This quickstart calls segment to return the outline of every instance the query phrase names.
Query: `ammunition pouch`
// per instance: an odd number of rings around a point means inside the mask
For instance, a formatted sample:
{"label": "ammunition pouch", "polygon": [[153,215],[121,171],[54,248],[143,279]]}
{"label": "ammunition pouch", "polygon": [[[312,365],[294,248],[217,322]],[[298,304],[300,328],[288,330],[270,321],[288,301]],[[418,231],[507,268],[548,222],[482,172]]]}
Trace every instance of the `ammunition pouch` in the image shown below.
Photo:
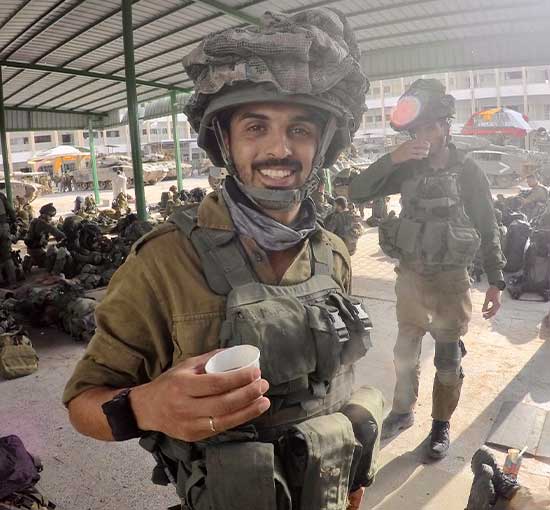
{"label": "ammunition pouch", "polygon": [[480,246],[480,236],[472,226],[462,225],[447,222],[430,220],[423,222],[415,221],[405,218],[389,217],[380,224],[379,229],[380,246],[388,256],[409,262],[419,262],[428,267],[447,269],[458,267],[468,267],[473,261]]}
{"label": "ammunition pouch", "polygon": [[141,439],[139,444],[154,454],[158,464],[152,481],[163,484],[175,483],[184,508],[190,510],[240,510],[247,508],[262,510],[340,510],[346,507],[355,450],[362,451],[355,438],[352,423],[342,414],[336,413],[310,419],[288,428],[277,438],[271,441],[261,441],[261,433],[254,433],[252,427],[244,426],[242,431],[236,430],[225,433],[208,440],[192,444],[167,438],[155,433]]}

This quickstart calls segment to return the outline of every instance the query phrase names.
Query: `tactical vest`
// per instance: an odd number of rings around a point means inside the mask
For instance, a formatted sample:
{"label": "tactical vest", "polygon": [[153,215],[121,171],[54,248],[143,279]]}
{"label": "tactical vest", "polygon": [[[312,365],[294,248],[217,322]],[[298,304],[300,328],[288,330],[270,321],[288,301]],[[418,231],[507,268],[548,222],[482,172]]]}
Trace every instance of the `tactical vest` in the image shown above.
{"label": "tactical vest", "polygon": [[430,169],[420,173],[405,181],[401,188],[401,199],[402,209],[399,217],[391,215],[380,224],[379,231],[380,246],[387,255],[409,265],[430,271],[449,270],[468,267],[472,262],[480,245],[480,237],[466,213],[460,191],[459,177],[463,167],[461,163],[450,169],[435,171]]}
{"label": "tactical vest", "polygon": [[[373,413],[381,420],[383,403],[378,391],[364,388],[352,395],[354,363],[365,355],[370,345],[370,323],[363,298],[347,296],[332,277],[332,247],[318,236],[311,240],[312,277],[305,282],[289,286],[267,285],[259,282],[248,262],[235,233],[197,227],[195,212],[179,210],[170,218],[191,241],[201,260],[204,274],[212,291],[226,297],[226,319],[221,328],[219,339],[220,348],[251,343],[259,348],[262,377],[269,381],[270,409],[254,421],[204,441],[189,444],[154,432],[142,438],[139,443],[154,455],[158,464],[152,480],[163,484],[174,483],[185,510],[238,510],[251,508],[270,510],[344,510],[347,505],[347,496],[362,456],[362,446],[355,438],[354,425],[346,415],[344,405],[374,403]],[[374,465],[363,466],[365,483],[373,477]]]}

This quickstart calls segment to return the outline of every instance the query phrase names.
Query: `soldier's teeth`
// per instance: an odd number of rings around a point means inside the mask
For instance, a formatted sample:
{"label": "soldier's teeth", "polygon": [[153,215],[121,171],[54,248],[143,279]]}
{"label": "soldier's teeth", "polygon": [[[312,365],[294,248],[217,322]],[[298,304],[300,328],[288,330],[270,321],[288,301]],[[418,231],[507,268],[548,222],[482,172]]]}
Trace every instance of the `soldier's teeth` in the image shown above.
{"label": "soldier's teeth", "polygon": [[259,170],[261,174],[267,177],[274,178],[284,178],[292,174],[293,173],[289,170],[278,170],[268,169]]}

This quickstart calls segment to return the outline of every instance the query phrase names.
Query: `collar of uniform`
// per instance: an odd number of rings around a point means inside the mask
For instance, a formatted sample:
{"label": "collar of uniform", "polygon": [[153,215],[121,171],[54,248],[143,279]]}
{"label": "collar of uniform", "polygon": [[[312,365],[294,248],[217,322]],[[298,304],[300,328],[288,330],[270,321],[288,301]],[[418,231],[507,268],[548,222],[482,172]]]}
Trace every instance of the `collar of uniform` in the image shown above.
{"label": "collar of uniform", "polygon": [[197,224],[199,227],[230,231],[235,231],[234,225],[231,219],[229,211],[220,192],[212,192],[202,201],[198,209],[197,216]]}

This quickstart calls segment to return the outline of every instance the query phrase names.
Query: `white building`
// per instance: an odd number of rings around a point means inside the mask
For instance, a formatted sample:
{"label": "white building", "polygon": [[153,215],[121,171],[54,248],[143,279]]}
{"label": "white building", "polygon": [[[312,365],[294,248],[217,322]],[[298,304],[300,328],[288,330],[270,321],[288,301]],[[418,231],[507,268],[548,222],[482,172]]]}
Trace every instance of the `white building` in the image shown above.
{"label": "white building", "polygon": [[512,108],[527,115],[529,122],[535,129],[542,126],[550,131],[550,65],[541,67],[528,67],[481,70],[434,74],[377,81],[372,82],[366,103],[368,110],[364,116],[359,135],[366,134],[377,136],[395,134],[389,125],[391,112],[399,97],[413,81],[419,78],[436,78],[446,85],[447,91],[456,98],[456,116],[453,125],[453,132],[458,132],[473,113],[491,107],[504,106]]}
{"label": "white building", "polygon": [[[8,133],[8,148],[11,158],[11,167],[13,171],[30,170],[30,166],[27,162],[37,152],[49,149],[63,144],[89,148],[88,131],[84,131],[52,131],[14,132]],[[96,154],[130,154],[129,133],[128,126],[120,126],[107,129],[94,131]],[[146,152],[152,147],[159,144],[173,141],[172,124],[171,116],[152,120],[140,121],[140,133],[142,149]],[[182,160],[196,159],[199,150],[196,144],[196,135],[191,128],[184,115],[180,114],[178,118],[178,134],[182,148]],[[0,168],[2,167],[0,154]]]}

